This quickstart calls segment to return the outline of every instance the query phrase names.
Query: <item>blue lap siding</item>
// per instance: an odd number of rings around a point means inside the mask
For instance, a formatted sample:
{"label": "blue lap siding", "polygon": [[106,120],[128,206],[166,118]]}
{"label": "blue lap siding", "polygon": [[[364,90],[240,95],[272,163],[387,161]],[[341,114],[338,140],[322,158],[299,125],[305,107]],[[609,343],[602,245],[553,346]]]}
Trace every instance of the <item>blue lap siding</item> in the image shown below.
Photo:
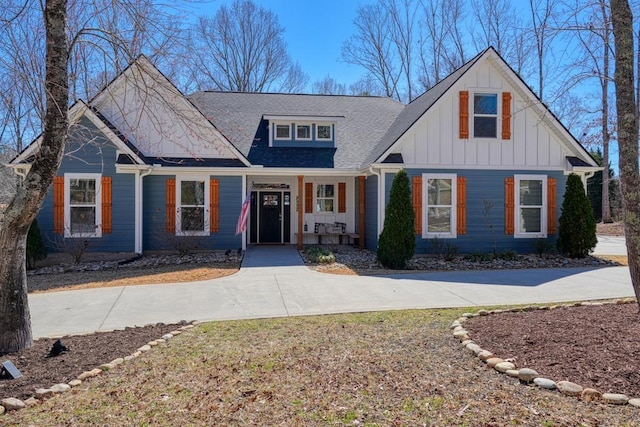
{"label": "blue lap siding", "polygon": [[378,201],[378,192],[377,190],[379,178],[374,175],[367,177],[365,184],[365,242],[366,248],[373,251],[377,251],[377,240],[378,228],[377,224],[378,218],[378,211],[377,207]]}

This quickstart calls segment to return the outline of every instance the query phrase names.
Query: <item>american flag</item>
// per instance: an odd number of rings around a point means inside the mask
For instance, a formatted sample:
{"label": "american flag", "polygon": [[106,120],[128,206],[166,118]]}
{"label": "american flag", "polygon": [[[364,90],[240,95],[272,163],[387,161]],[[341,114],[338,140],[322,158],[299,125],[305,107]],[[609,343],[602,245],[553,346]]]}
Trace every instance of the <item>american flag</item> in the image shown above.
{"label": "american flag", "polygon": [[252,189],[252,185],[250,185],[247,192],[245,200],[243,202],[242,206],[238,220],[236,230],[236,235],[243,233],[246,229],[247,222],[249,210]]}

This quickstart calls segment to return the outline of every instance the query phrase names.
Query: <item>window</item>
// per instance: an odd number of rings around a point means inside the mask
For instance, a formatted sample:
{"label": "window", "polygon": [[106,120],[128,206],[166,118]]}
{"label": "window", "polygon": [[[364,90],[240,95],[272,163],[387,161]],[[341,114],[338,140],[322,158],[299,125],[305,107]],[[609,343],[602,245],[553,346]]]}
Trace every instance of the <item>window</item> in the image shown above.
{"label": "window", "polygon": [[547,223],[546,213],[547,187],[547,180],[546,176],[534,175],[515,175],[515,208],[516,228],[514,237],[546,237]]}
{"label": "window", "polygon": [[474,94],[473,107],[473,115],[474,137],[479,138],[497,138],[498,101],[497,94],[488,94],[476,93]]}
{"label": "window", "polygon": [[296,125],[296,139],[301,140],[310,140],[311,138],[311,125]]}
{"label": "window", "polygon": [[290,133],[291,129],[290,125],[278,124],[276,124],[275,138],[278,139],[291,139],[291,135]]}
{"label": "window", "polygon": [[316,139],[319,140],[331,140],[332,138],[332,126],[330,125],[322,125],[320,124],[316,126]]}
{"label": "window", "polygon": [[178,189],[177,202],[177,235],[208,235],[209,221],[208,209],[209,203],[209,194],[205,179],[200,179],[196,180],[181,180]]}
{"label": "window", "polygon": [[317,184],[316,201],[316,212],[321,213],[334,212],[334,184]]}
{"label": "window", "polygon": [[423,174],[423,193],[423,198],[426,202],[425,207],[423,211],[424,219],[423,237],[456,237],[456,207],[455,205],[457,197],[457,178],[455,174]]}
{"label": "window", "polygon": [[64,237],[101,237],[102,233],[100,225],[101,225],[101,174],[65,174],[65,224]]}

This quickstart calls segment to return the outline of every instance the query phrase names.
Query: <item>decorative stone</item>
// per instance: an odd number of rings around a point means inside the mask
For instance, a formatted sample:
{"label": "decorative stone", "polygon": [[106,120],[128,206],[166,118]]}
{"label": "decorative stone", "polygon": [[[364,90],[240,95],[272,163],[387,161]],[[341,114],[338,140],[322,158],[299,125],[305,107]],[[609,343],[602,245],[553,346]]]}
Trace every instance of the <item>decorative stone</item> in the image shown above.
{"label": "decorative stone", "polygon": [[472,317],[474,315],[471,313],[465,312],[467,313],[463,313],[461,316],[461,317],[468,318]]}
{"label": "decorative stone", "polygon": [[60,384],[56,384],[49,389],[55,393],[64,393],[70,390],[71,388],[72,387],[67,384],[63,383],[58,383]]}
{"label": "decorative stone", "polygon": [[149,351],[151,349],[151,345],[150,347],[147,343],[147,345],[144,345],[137,349],[137,351],[144,352]]}
{"label": "decorative stone", "polygon": [[529,312],[538,310],[538,307],[536,306],[527,306],[523,308],[522,307],[522,311]]}
{"label": "decorative stone", "polygon": [[529,368],[523,368],[519,370],[519,373],[518,377],[520,381],[527,382],[527,383],[532,381],[539,376],[538,372],[533,369]]}
{"label": "decorative stone", "polygon": [[582,391],[581,395],[581,399],[585,401],[586,402],[590,402],[599,401],[602,397],[602,393],[597,390],[590,388],[586,388]]}
{"label": "decorative stone", "polygon": [[1,405],[8,411],[24,409],[26,406],[24,402],[16,398],[6,398],[1,401],[0,400]]}
{"label": "decorative stone", "polygon": [[635,407],[640,408],[640,398],[632,398],[634,399],[629,399],[628,404]]}
{"label": "decorative stone", "polygon": [[540,377],[536,377],[533,381],[537,386],[545,389],[552,390],[556,389],[556,383],[552,380]]}
{"label": "decorative stone", "polygon": [[496,364],[503,362],[505,361],[501,358],[493,357],[486,360],[487,365],[488,365],[493,368]]}
{"label": "decorative stone", "polygon": [[462,346],[465,347],[469,344],[475,343],[474,342],[474,341],[469,339],[467,340],[463,340],[461,343]]}
{"label": "decorative stone", "polygon": [[451,324],[450,329],[455,329],[456,327],[460,327],[463,325],[457,320],[456,320]]}
{"label": "decorative stone", "polygon": [[84,380],[88,378],[94,377],[102,373],[102,370],[97,368],[90,371],[86,371],[80,374],[77,378],[79,380]]}
{"label": "decorative stone", "polygon": [[114,368],[115,366],[110,363],[104,363],[106,364],[102,364],[98,367],[103,371],[108,371]]}
{"label": "decorative stone", "polygon": [[628,396],[624,395],[625,394],[609,393],[604,393],[602,396],[602,400],[607,403],[619,405],[623,405],[627,403],[629,400]]}
{"label": "decorative stone", "polygon": [[504,373],[508,370],[513,370],[515,369],[515,365],[513,363],[504,361],[506,362],[501,362],[496,364],[493,368],[499,372]]}
{"label": "decorative stone", "polygon": [[462,329],[455,331],[453,334],[454,337],[459,338],[463,337],[468,336],[468,331],[463,328]]}
{"label": "decorative stone", "polygon": [[519,374],[519,371],[515,369],[510,369],[505,372],[505,373],[507,376],[515,378],[518,378]]}
{"label": "decorative stone", "polygon": [[470,343],[466,345],[466,349],[471,352],[475,354],[478,354],[482,349],[480,346],[474,343]]}
{"label": "decorative stone", "polygon": [[82,381],[78,379],[74,379],[67,384],[72,387],[76,387],[83,383],[82,382]]}
{"label": "decorative stone", "polygon": [[114,367],[119,365],[123,363],[124,361],[124,359],[122,358],[117,358],[108,363],[114,366]]}
{"label": "decorative stone", "polygon": [[162,338],[160,338],[155,341],[159,344],[166,343],[166,340]]}
{"label": "decorative stone", "polygon": [[125,361],[129,361],[135,358],[135,356],[131,355],[127,355],[129,356],[125,356],[124,359]]}
{"label": "decorative stone", "polygon": [[557,386],[558,390],[563,394],[570,396],[580,396],[583,391],[583,387],[579,385],[572,382],[566,381],[558,381]]}
{"label": "decorative stone", "polygon": [[480,310],[476,313],[480,316],[486,316],[490,313],[486,310],[482,309],[483,310]]}
{"label": "decorative stone", "polygon": [[36,398],[42,400],[52,397],[54,394],[53,390],[49,389],[40,388],[36,389],[35,394]]}
{"label": "decorative stone", "polygon": [[162,338],[166,340],[171,340],[169,339],[173,338],[173,334],[168,333],[168,334],[163,335]]}
{"label": "decorative stone", "polygon": [[170,334],[174,336],[179,335],[183,332],[179,330],[173,330],[175,331],[171,331]]}
{"label": "decorative stone", "polygon": [[143,353],[140,351],[136,351],[130,355],[134,358],[135,358],[141,355]]}
{"label": "decorative stone", "polygon": [[30,397],[24,401],[25,406],[30,407],[34,406],[40,403],[40,401],[34,397]]}
{"label": "decorative stone", "polygon": [[5,412],[5,407],[1,405],[0,406],[0,415],[3,415]]}
{"label": "decorative stone", "polygon": [[478,358],[483,361],[486,361],[494,356],[493,353],[487,350],[482,350],[481,352],[477,353]]}
{"label": "decorative stone", "polygon": [[147,345],[149,345],[151,347],[157,346],[158,344],[158,342],[154,340],[147,343]]}

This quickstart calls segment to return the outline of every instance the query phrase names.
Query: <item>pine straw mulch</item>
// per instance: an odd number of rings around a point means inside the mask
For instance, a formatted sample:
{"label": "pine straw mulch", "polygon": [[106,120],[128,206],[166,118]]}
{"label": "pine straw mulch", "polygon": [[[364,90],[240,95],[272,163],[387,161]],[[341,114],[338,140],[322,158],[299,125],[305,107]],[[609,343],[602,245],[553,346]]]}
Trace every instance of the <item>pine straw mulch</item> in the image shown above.
{"label": "pine straw mulch", "polygon": [[[517,380],[498,373],[462,349],[458,341],[452,337],[449,325],[461,312],[457,310],[422,310],[208,323],[199,325],[136,359],[82,384],[65,395],[52,398],[30,409],[3,415],[0,422],[8,426],[39,425],[173,426],[177,425],[390,426],[428,425],[441,426],[497,426],[514,425],[537,426],[636,426],[640,411],[630,406],[591,404],[553,392],[519,384]],[[580,336],[581,332],[570,324],[564,326],[562,336]],[[518,325],[509,324],[509,329],[516,333]],[[543,314],[563,314],[563,309]]]}

